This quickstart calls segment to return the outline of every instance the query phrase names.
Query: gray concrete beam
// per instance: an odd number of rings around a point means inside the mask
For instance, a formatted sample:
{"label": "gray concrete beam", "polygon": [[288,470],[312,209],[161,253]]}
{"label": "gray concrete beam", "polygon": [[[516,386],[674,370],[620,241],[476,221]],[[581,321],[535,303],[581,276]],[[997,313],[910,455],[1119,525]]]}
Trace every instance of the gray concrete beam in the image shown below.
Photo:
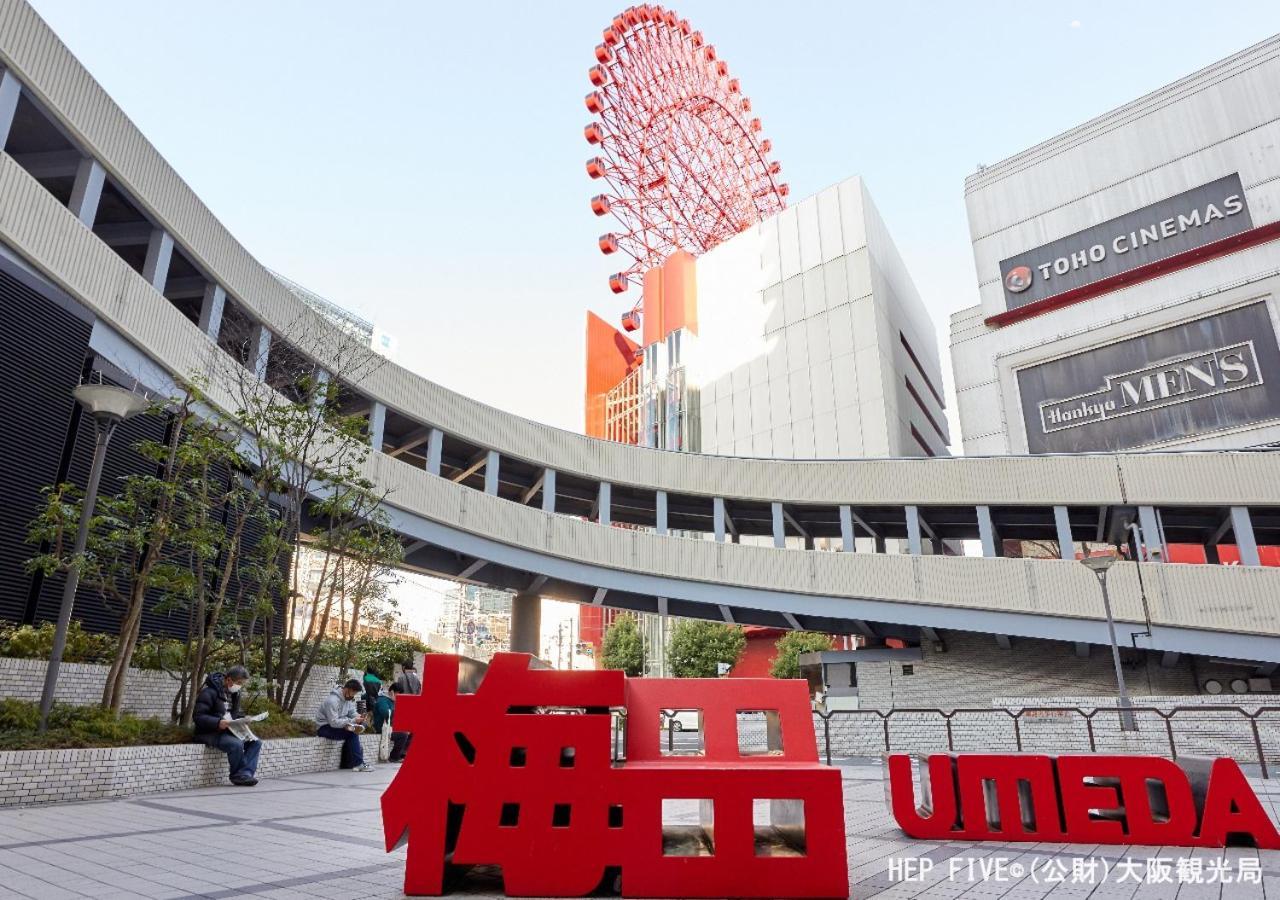
{"label": "gray concrete beam", "polygon": [[922,555],[921,519],[918,508],[914,505],[907,505],[905,509],[906,522],[908,535],[908,547],[910,555]]}
{"label": "gray concrete beam", "polygon": [[430,474],[440,476],[441,468],[443,437],[443,432],[436,428],[431,428],[428,433],[427,444],[428,448],[427,452],[425,470]]}
{"label": "gray concrete beam", "polygon": [[486,453],[484,468],[484,493],[497,497],[499,484],[500,456],[499,451],[490,449]]}
{"label": "gray concrete beam", "polygon": [[218,283],[208,283],[206,287],[202,298],[199,325],[201,331],[216,341],[220,333],[226,298],[225,291]]}
{"label": "gray concrete beam", "polygon": [[0,76],[0,151],[4,148],[10,133],[21,91],[21,84],[15,75],[7,69]]}
{"label": "gray concrete beam", "polygon": [[1060,559],[1070,560],[1075,558],[1074,542],[1070,525],[1069,512],[1068,507],[1059,505],[1053,507]]}
{"label": "gray concrete beam", "polygon": [[147,250],[142,273],[143,278],[158,291],[163,293],[167,281],[174,243],[172,237],[166,230],[154,227],[148,240]]}
{"label": "gray concrete beam", "polygon": [[724,499],[716,496],[713,500],[713,528],[714,538],[717,543],[724,543],[725,539],[725,534],[726,516]]}
{"label": "gray concrete beam", "polygon": [[668,534],[668,496],[666,491],[655,491],[655,525],[656,533],[660,535],[664,535]]}
{"label": "gray concrete beam", "polygon": [[595,517],[598,523],[602,525],[611,525],[611,483],[603,481],[601,481],[598,486]]}
{"label": "gray concrete beam", "polygon": [[81,160],[77,168],[71,196],[68,205],[69,210],[87,227],[93,229],[105,181],[105,170],[95,159],[86,157]]}
{"label": "gray concrete beam", "polygon": [[254,323],[250,331],[249,344],[249,357],[247,365],[250,371],[254,372],[259,379],[266,381],[272,335],[269,329],[261,323]]}
{"label": "gray concrete beam", "polygon": [[851,506],[842,504],[839,508],[841,540],[841,548],[843,552],[854,552],[856,547]]}
{"label": "gray concrete beam", "polygon": [[989,506],[979,504],[976,508],[982,552],[984,557],[996,557],[1000,555],[997,551],[997,537]]}
{"label": "gray concrete beam", "polygon": [[543,483],[542,492],[542,511],[550,513],[556,513],[556,507],[557,492],[556,483],[556,470],[551,468],[545,468],[542,479]]}
{"label": "gray concrete beam", "polygon": [[375,402],[371,408],[369,416],[369,438],[371,447],[377,452],[381,452],[384,442],[386,411],[386,405]]}
{"label": "gray concrete beam", "polygon": [[510,651],[529,653],[537,656],[541,653],[540,636],[541,597],[534,593],[520,592],[512,597],[510,632]]}
{"label": "gray concrete beam", "polygon": [[1235,544],[1238,549],[1241,565],[1248,566],[1261,566],[1260,557],[1248,507],[1240,506],[1231,507],[1231,515]]}
{"label": "gray concrete beam", "polygon": [[775,501],[771,503],[772,530],[773,544],[775,548],[785,548],[785,522],[783,512],[783,503]]}

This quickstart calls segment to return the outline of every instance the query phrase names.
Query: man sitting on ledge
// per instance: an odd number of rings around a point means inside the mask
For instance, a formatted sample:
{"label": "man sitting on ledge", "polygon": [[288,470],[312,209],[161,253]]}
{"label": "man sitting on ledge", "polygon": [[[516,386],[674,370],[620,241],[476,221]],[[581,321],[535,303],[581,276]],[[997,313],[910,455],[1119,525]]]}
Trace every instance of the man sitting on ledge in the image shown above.
{"label": "man sitting on ledge", "polygon": [[248,671],[242,666],[234,666],[225,673],[210,673],[196,699],[193,712],[194,734],[195,739],[227,755],[231,781],[233,785],[250,787],[257,784],[256,770],[262,746],[259,740],[242,740],[229,730],[230,720],[241,718],[240,690],[249,677]]}
{"label": "man sitting on ledge", "polygon": [[317,725],[317,735],[324,738],[343,741],[340,768],[361,772],[373,771],[373,767],[364,761],[359,735],[364,731],[365,716],[356,713],[355,697],[362,692],[361,682],[353,678],[340,687],[336,686],[322,702],[315,717]]}

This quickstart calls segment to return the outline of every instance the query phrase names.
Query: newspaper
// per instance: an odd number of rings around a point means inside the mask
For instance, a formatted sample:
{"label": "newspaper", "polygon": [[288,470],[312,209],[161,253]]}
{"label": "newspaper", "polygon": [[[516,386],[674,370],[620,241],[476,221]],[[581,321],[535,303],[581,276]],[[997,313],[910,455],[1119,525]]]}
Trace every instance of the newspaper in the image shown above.
{"label": "newspaper", "polygon": [[250,742],[259,740],[249,727],[251,723],[262,721],[268,718],[269,713],[264,711],[255,715],[232,719],[230,717],[230,713],[225,714],[224,718],[228,723],[227,730],[244,742]]}

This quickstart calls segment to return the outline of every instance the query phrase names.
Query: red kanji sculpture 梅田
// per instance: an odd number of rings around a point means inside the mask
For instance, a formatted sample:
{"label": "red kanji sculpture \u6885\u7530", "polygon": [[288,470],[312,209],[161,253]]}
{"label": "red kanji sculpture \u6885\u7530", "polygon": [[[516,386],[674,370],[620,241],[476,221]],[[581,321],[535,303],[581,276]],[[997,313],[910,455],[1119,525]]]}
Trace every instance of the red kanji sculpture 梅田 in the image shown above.
{"label": "red kanji sculpture \u6885\u7530", "polygon": [[[801,681],[690,679],[627,679],[618,671],[563,672],[532,668],[526,654],[497,654],[475,694],[458,693],[458,657],[430,654],[424,667],[422,694],[397,701],[396,728],[414,733],[411,752],[381,801],[388,850],[409,839],[404,891],[417,896],[442,894],[446,865],[500,865],[506,894],[513,896],[582,896],[596,889],[608,873],[619,871],[623,896],[668,897],[847,897],[848,891],[840,772],[819,764],[806,687]],[[698,709],[704,748],[694,755],[664,754],[660,740],[661,710]],[[663,803],[699,800],[700,823],[663,829]],[[768,741],[755,749],[740,747],[739,728],[743,721],[767,723]],[[626,710],[625,762],[613,758],[613,711]],[[570,715],[544,714],[547,709],[576,711]]]}

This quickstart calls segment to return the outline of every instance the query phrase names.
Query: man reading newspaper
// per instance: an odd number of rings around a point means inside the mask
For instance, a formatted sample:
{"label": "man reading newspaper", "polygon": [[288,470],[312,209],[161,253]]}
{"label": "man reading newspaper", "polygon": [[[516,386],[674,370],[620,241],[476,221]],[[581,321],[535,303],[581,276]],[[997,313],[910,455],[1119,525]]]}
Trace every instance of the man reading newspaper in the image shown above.
{"label": "man reading newspaper", "polygon": [[234,666],[225,673],[213,673],[207,676],[204,686],[196,698],[193,718],[195,739],[227,754],[231,784],[249,787],[257,785],[256,770],[262,746],[247,724],[267,718],[265,713],[252,717],[242,716],[240,691],[250,675],[243,666]]}

